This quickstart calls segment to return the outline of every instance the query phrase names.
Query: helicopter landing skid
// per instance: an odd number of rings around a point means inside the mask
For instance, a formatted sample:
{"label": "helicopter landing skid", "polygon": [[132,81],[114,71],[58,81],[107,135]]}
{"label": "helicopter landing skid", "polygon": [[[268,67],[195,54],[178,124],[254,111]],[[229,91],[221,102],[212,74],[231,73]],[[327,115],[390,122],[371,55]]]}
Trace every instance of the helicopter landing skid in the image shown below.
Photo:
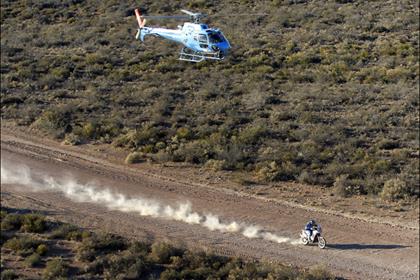
{"label": "helicopter landing skid", "polygon": [[197,52],[185,47],[183,47],[180,53],[179,60],[191,62],[195,62],[196,63],[201,62],[207,59],[217,60],[221,60],[225,58],[221,57],[219,52],[215,53],[209,53]]}

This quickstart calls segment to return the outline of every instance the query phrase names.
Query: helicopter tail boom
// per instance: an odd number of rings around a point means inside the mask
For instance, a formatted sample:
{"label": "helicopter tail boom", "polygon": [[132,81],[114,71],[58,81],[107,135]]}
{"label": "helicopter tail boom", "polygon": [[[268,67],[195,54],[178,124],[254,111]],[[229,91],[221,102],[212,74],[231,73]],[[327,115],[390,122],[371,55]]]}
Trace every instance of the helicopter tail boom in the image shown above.
{"label": "helicopter tail boom", "polygon": [[140,9],[135,9],[135,13],[138,24],[140,29],[144,27],[146,23],[146,19],[142,18],[141,14],[139,10]]}

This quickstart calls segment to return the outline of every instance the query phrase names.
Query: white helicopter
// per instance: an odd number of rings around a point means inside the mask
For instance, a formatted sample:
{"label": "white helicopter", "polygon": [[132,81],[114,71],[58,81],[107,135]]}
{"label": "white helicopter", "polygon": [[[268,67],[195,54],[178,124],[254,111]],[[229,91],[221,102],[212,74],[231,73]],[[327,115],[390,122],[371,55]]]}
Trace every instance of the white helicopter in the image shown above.
{"label": "white helicopter", "polygon": [[[195,13],[185,10],[180,10],[188,16],[181,15],[175,16],[143,16],[139,9],[135,9],[135,13],[139,27],[135,38],[143,41],[147,35],[152,35],[164,38],[183,44],[179,57],[179,60],[194,62],[200,62],[206,60],[223,60],[231,47],[229,42],[219,29],[209,28],[207,24],[200,23],[200,20],[207,15],[200,13]],[[178,29],[171,29],[150,27],[146,27],[146,18],[155,19],[189,19],[193,22],[185,22],[182,26],[178,25]]]}

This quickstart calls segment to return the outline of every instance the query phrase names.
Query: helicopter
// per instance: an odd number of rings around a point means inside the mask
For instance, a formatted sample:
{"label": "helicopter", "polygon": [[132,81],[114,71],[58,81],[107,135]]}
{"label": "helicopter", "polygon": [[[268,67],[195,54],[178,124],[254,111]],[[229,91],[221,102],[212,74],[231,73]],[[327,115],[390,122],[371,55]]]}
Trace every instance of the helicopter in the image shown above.
{"label": "helicopter", "polygon": [[[208,25],[201,23],[201,19],[207,15],[200,13],[195,13],[185,10],[180,10],[187,15],[169,16],[143,16],[139,9],[135,9],[135,13],[137,21],[139,27],[137,32],[135,38],[144,42],[146,36],[150,35],[160,37],[182,44],[183,46],[179,54],[179,60],[198,63],[207,60],[214,60],[219,61],[225,59],[231,47],[229,42],[220,30],[215,28],[210,28]],[[171,29],[152,27],[146,27],[146,18],[155,19],[190,19],[192,22],[185,22],[182,26],[178,24],[178,29]]]}

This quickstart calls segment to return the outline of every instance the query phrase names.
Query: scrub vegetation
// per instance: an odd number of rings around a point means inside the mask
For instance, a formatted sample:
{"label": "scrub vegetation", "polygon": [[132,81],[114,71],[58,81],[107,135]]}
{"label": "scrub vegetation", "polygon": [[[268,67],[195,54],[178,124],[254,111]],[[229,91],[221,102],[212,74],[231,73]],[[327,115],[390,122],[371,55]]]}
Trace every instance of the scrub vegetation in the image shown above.
{"label": "scrub vegetation", "polygon": [[[418,2],[413,0],[369,1],[337,0],[333,1],[283,0],[261,1],[141,1],[144,12],[151,14],[178,14],[181,7],[214,15],[227,15],[231,13],[267,13],[267,16],[209,17],[208,24],[221,28],[234,47],[227,61],[194,64],[177,61],[178,45],[153,37],[144,44],[135,40],[136,26],[133,10],[139,2],[131,1],[68,0],[62,1],[13,1],[3,0],[1,6],[1,118],[14,120],[19,124],[39,129],[68,144],[107,143],[126,149],[132,154],[127,159],[128,164],[149,159],[156,162],[187,162],[216,169],[251,172],[260,182],[283,181],[296,181],[308,184],[336,187],[343,196],[374,194],[385,200],[407,200],[419,195],[419,182],[419,110],[419,41]],[[150,25],[162,25],[175,28],[179,22],[150,22]]]}
{"label": "scrub vegetation", "polygon": [[144,241],[131,241],[116,235],[108,233],[96,233],[84,230],[72,225],[49,221],[44,216],[36,215],[37,219],[46,225],[41,232],[29,232],[24,229],[32,215],[19,213],[12,209],[3,209],[1,213],[1,254],[2,258],[1,271],[1,279],[160,279],[164,280],[191,279],[293,279],[309,280],[336,279],[324,267],[316,266],[305,270],[279,264],[271,264],[228,257],[176,247],[168,243],[158,242],[151,243]]}

